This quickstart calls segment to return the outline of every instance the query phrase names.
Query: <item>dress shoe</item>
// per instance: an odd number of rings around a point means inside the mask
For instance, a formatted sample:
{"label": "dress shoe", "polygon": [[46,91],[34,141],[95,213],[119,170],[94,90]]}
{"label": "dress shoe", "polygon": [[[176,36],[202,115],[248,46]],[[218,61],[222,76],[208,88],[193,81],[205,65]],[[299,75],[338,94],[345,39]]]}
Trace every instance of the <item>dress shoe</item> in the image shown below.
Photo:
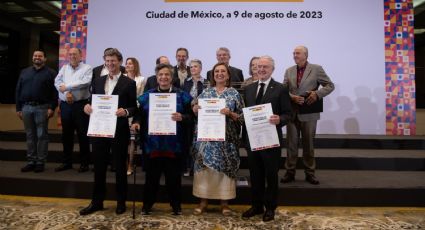
{"label": "dress shoe", "polygon": [[142,209],[142,213],[140,214],[145,215],[150,215],[152,211],[150,207],[143,206]]}
{"label": "dress shoe", "polygon": [[44,172],[45,168],[44,164],[36,164],[34,170],[35,174],[36,173]]}
{"label": "dress shoe", "polygon": [[264,213],[264,209],[262,208],[261,208],[252,207],[246,211],[242,214],[242,218],[247,219],[252,217],[256,215],[259,215]]}
{"label": "dress shoe", "polygon": [[125,202],[118,202],[115,212],[117,215],[123,214],[126,210],[126,207]]}
{"label": "dress shoe", "polygon": [[289,183],[295,181],[295,176],[291,174],[287,173],[286,173],[282,179],[279,181],[282,183]]}
{"label": "dress shoe", "polygon": [[87,207],[80,210],[79,213],[81,215],[87,215],[95,212],[101,210],[103,210],[103,204],[98,204],[91,202]]}
{"label": "dress shoe", "polygon": [[72,169],[72,165],[70,164],[61,164],[59,167],[55,168],[55,172],[59,172],[67,170]]}
{"label": "dress shoe", "polygon": [[89,166],[84,164],[81,164],[79,169],[78,172],[81,173],[89,171]]}
{"label": "dress shoe", "polygon": [[316,185],[320,184],[319,183],[319,182],[314,175],[306,175],[306,176],[305,180],[311,184]]}
{"label": "dress shoe", "polygon": [[34,171],[35,168],[35,164],[29,164],[25,165],[25,166],[21,168],[21,172],[27,172]]}
{"label": "dress shoe", "polygon": [[263,216],[263,221],[266,222],[273,220],[274,220],[275,212],[274,210],[266,210]]}
{"label": "dress shoe", "polygon": [[171,214],[176,215],[181,215],[182,214],[182,210],[180,206],[177,206],[172,208],[173,210],[172,211],[173,213]]}

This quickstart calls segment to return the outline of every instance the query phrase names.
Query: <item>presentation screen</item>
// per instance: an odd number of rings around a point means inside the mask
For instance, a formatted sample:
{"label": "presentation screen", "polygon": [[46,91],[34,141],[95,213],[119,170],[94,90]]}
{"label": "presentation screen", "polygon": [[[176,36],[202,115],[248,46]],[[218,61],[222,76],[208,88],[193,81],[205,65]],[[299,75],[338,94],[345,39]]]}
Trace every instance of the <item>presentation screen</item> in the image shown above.
{"label": "presentation screen", "polygon": [[318,123],[317,134],[385,134],[385,52],[383,0],[287,0],[268,2],[237,1],[232,2],[197,0],[184,1],[178,0],[90,0],[88,18],[87,49],[87,63],[93,66],[103,64],[103,50],[108,47],[118,48],[125,57],[135,57],[140,61],[142,74],[146,77],[153,75],[156,58],[163,55],[169,57],[171,64],[176,65],[175,50],[182,46],[189,50],[189,59],[200,59],[203,64],[202,76],[216,63],[216,50],[220,47],[227,47],[231,52],[230,65],[242,69],[245,79],[249,77],[249,61],[254,56],[270,55],[275,61],[275,69],[272,78],[282,83],[285,70],[295,64],[292,55],[294,48],[300,44],[309,48],[308,62],[322,66],[335,85],[335,91],[324,99],[324,110]]}

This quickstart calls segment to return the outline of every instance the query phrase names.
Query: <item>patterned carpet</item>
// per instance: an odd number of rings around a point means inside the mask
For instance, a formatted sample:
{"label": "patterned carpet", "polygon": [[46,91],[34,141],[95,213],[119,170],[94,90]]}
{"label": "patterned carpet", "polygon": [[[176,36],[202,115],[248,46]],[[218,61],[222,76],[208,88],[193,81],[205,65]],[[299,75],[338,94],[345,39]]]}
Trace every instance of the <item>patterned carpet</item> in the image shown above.
{"label": "patterned carpet", "polygon": [[105,210],[83,217],[79,216],[78,210],[87,205],[89,201],[76,199],[41,198],[10,196],[0,195],[0,229],[20,229],[25,230],[32,229],[39,230],[44,229],[59,230],[82,230],[97,229],[102,230],[117,229],[121,230],[128,229],[313,229],[324,229],[328,230],[339,229],[425,229],[425,208],[370,208],[330,207],[279,207],[277,211],[276,220],[268,223],[262,223],[260,215],[247,221],[240,218],[241,214],[248,206],[231,206],[235,213],[228,217],[221,216],[218,206],[211,206],[206,213],[200,216],[191,215],[195,205],[183,205],[183,216],[172,216],[168,204],[155,204],[152,216],[140,216],[141,203],[136,204],[137,211],[136,218],[132,220],[131,203],[127,204],[128,210],[125,214],[117,216],[114,212],[116,203],[109,201],[105,202]]}

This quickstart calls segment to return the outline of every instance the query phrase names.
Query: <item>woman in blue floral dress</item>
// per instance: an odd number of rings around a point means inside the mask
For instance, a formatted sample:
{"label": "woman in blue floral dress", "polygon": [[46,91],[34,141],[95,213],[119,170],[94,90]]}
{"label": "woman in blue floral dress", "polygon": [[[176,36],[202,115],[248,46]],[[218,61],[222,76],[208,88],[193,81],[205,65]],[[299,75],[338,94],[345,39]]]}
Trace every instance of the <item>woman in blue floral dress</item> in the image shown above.
{"label": "woman in blue floral dress", "polygon": [[[205,211],[208,203],[208,199],[217,199],[221,200],[222,214],[227,215],[231,214],[227,201],[236,197],[236,178],[240,163],[239,154],[239,136],[241,128],[239,120],[244,106],[243,101],[238,91],[230,86],[230,71],[227,65],[223,63],[219,63],[214,66],[212,71],[213,75],[211,79],[211,87],[204,90],[197,99],[220,98],[225,99],[226,107],[219,111],[226,116],[226,134],[225,141],[196,141],[197,135],[197,129],[195,129],[193,152],[194,158],[194,171],[193,194],[202,199],[199,205],[194,211],[195,216],[201,214]],[[197,104],[197,100],[193,101],[193,110],[196,115],[201,107]]]}

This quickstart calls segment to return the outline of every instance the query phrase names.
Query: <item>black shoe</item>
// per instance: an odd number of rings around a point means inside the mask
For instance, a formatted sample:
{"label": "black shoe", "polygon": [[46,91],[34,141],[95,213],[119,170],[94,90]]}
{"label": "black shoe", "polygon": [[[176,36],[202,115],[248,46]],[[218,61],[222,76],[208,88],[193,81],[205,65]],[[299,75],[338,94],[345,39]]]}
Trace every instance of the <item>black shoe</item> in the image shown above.
{"label": "black shoe", "polygon": [[35,164],[34,172],[37,173],[44,172],[45,168],[44,164],[37,164],[36,166]]}
{"label": "black shoe", "polygon": [[79,169],[78,172],[81,173],[89,171],[89,166],[87,165],[81,164]]}
{"label": "black shoe", "polygon": [[317,185],[321,182],[318,181],[314,175],[306,175],[306,176],[305,180],[311,184],[316,185]]}
{"label": "black shoe", "polygon": [[182,210],[180,206],[176,206],[178,207],[173,207],[173,213],[171,214],[176,215],[181,215],[182,214]]}
{"label": "black shoe", "polygon": [[103,204],[99,204],[92,202],[87,207],[80,210],[79,213],[81,215],[87,215],[95,212],[101,210],[103,210]]}
{"label": "black shoe", "polygon": [[262,208],[251,207],[251,208],[244,212],[243,211],[242,218],[247,219],[252,217],[256,215],[259,215],[264,213],[264,209]]}
{"label": "black shoe", "polygon": [[266,222],[273,220],[274,220],[275,212],[274,210],[266,210],[263,216],[263,221]]}
{"label": "black shoe", "polygon": [[35,164],[29,164],[25,165],[25,166],[21,168],[21,172],[27,172],[34,171],[35,168]]}
{"label": "black shoe", "polygon": [[150,215],[152,211],[150,207],[147,207],[143,206],[142,209],[142,213],[140,214],[145,215]]}
{"label": "black shoe", "polygon": [[286,173],[282,179],[279,181],[282,183],[289,183],[295,181],[295,175],[287,173]]}
{"label": "black shoe", "polygon": [[126,210],[126,207],[125,202],[118,202],[117,205],[115,212],[117,215],[123,214]]}
{"label": "black shoe", "polygon": [[55,168],[55,172],[59,172],[67,170],[72,169],[72,165],[71,164],[67,164],[63,163],[65,164],[61,164],[59,167]]}

